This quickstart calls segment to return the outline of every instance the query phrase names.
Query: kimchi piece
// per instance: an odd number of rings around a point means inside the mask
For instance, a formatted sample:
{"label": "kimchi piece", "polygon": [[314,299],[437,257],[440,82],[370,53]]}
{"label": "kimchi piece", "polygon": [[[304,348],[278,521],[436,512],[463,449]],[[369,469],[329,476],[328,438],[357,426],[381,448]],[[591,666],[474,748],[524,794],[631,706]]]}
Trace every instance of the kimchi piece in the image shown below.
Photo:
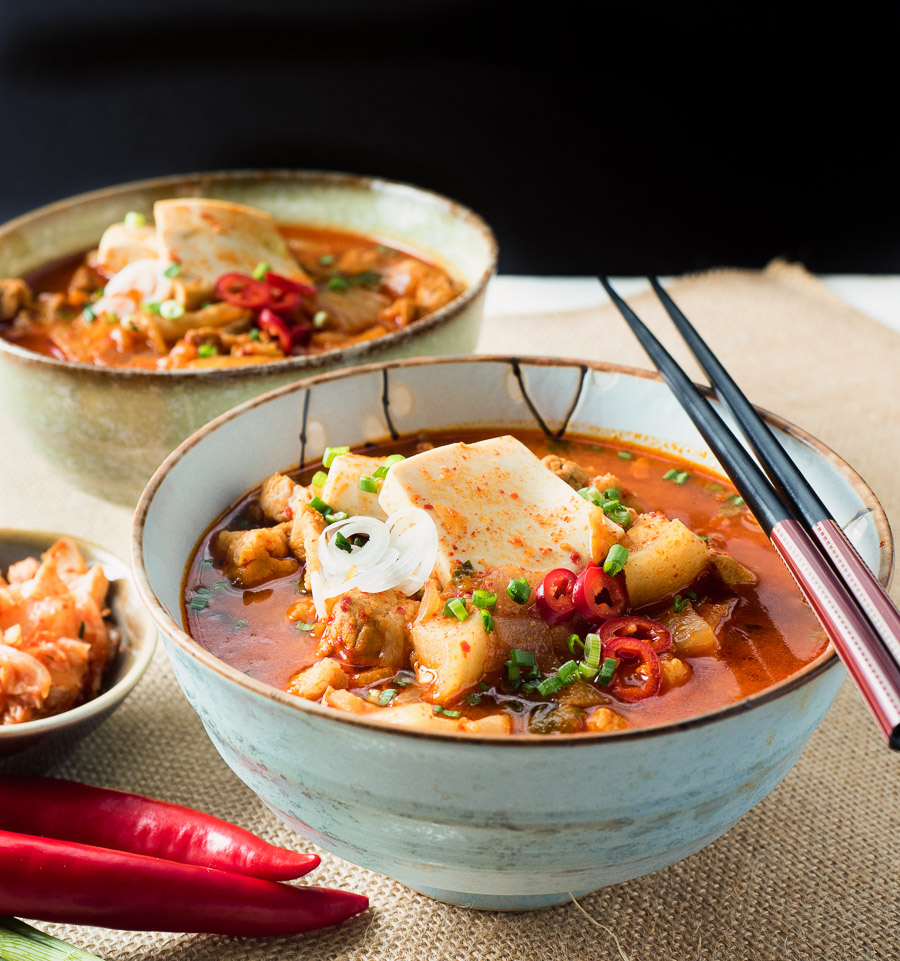
{"label": "kimchi piece", "polygon": [[119,633],[110,620],[106,604],[109,582],[100,564],[88,567],[73,540],[62,537],[39,558],[28,557],[10,566],[5,578],[0,572],[0,724],[17,724],[61,713],[98,695],[104,672],[118,648]]}

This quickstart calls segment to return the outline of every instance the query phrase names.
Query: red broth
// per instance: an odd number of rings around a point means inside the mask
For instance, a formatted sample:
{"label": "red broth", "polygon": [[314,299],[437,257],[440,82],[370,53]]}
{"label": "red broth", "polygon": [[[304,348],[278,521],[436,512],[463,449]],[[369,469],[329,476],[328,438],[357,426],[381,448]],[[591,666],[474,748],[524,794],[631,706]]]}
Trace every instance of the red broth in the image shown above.
{"label": "red broth", "polygon": [[[819,656],[828,645],[823,631],[759,526],[726,481],[674,456],[616,442],[576,438],[553,442],[535,431],[516,434],[539,457],[553,452],[580,464],[592,476],[611,472],[636,493],[643,511],[661,510],[670,519],[680,521],[756,574],[757,584],[742,584],[726,590],[712,575],[702,574],[692,586],[699,597],[713,602],[733,599],[731,613],[716,630],[720,648],[715,656],[683,657],[693,673],[689,681],[637,702],[620,701],[605,691],[609,704],[633,728],[677,721],[724,706],[785,679]],[[187,568],[184,583],[184,618],[189,633],[212,653],[243,673],[285,691],[295,675],[316,661],[317,632],[301,629],[286,613],[302,596],[302,572],[271,580],[255,590],[240,590],[226,579],[210,543],[222,529],[246,529],[260,526],[257,488],[217,519],[201,540]],[[496,676],[483,679],[490,692],[475,706],[462,699],[450,706],[464,717],[478,718],[501,709],[512,715],[512,733],[527,733],[535,710],[545,710],[547,701],[504,691]],[[473,442],[506,431],[427,434],[427,442],[436,446],[457,441]],[[421,437],[368,448],[360,452],[372,456],[395,453],[414,454]],[[672,609],[674,597],[667,597],[635,612],[653,619]],[[394,682],[389,679],[350,690],[371,700]],[[427,695],[413,677],[403,696]],[[672,478],[672,472],[689,475],[681,484]],[[297,479],[307,483],[315,467]]]}

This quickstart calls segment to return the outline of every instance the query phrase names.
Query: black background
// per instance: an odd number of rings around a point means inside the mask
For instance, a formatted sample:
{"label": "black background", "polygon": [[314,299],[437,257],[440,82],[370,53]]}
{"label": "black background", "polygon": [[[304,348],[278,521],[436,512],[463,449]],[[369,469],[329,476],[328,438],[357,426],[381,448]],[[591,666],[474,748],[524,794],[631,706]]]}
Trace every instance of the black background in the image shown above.
{"label": "black background", "polygon": [[81,190],[159,174],[230,168],[289,167],[344,170],[406,180],[447,194],[479,211],[498,232],[503,272],[549,274],[677,272],[723,264],[761,266],[776,255],[802,261],[817,272],[900,272],[897,129],[900,112],[897,24],[845,4],[830,14],[754,5],[703,7],[551,2],[540,6],[490,0],[351,2],[112,0],[0,0],[0,220]]}

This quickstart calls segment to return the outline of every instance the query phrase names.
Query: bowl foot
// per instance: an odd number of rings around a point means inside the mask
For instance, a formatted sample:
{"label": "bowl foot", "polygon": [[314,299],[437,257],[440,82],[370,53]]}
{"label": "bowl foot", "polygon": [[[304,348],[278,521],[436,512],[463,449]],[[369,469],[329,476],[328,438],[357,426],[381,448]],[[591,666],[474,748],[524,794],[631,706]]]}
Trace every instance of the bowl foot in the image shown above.
{"label": "bowl foot", "polygon": [[418,893],[435,900],[461,907],[487,911],[506,911],[511,912],[536,910],[570,902],[574,898],[579,898],[593,892],[589,891],[557,892],[535,895],[519,894],[473,894],[419,886],[411,889]]}

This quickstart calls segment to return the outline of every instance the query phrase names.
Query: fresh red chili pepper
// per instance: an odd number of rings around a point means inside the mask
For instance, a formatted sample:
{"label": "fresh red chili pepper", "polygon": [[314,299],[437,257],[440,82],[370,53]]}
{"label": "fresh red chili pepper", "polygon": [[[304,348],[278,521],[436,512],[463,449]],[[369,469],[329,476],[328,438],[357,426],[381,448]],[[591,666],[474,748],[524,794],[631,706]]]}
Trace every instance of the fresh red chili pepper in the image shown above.
{"label": "fresh red chili pepper", "polygon": [[633,615],[624,617],[614,618],[605,622],[601,627],[599,631],[600,640],[604,645],[612,641],[614,637],[634,637],[647,642],[657,655],[671,649],[673,641],[670,630],[664,625],[658,621]]}
{"label": "fresh red chili pepper", "polygon": [[278,297],[282,294],[296,294],[297,298],[293,306],[298,303],[301,296],[310,297],[316,295],[316,287],[310,283],[291,279],[271,272],[267,272],[265,279],[271,293],[271,301],[269,306],[277,310],[290,308],[275,307]]}
{"label": "fresh red chili pepper", "polygon": [[0,830],[64,840],[278,881],[299,878],[315,868],[320,862],[319,856],[298,853],[268,844],[251,833],[212,816],[181,806],[132,794],[59,779],[34,777],[0,777]]}
{"label": "fresh red chili pepper", "polygon": [[222,934],[247,937],[289,935],[338,924],[368,907],[368,898],[348,892],[309,886],[294,886],[228,872],[70,842],[0,831],[0,915],[21,916],[50,922],[93,925],[120,929]]}
{"label": "fresh red chili pepper", "polygon": [[214,289],[215,296],[220,300],[226,301],[240,307],[253,310],[263,308],[269,303],[270,297],[269,289],[266,284],[247,275],[236,273],[226,273],[219,278]]}
{"label": "fresh red chili pepper", "polygon": [[[630,702],[641,700],[659,693],[661,681],[661,671],[658,657],[648,643],[635,637],[621,637],[617,636],[603,647],[603,657],[613,657],[620,661],[609,688],[612,693],[622,700]],[[628,680],[638,679],[639,683],[627,683],[621,674],[621,659],[636,659],[641,662],[632,668]]]}
{"label": "fresh red chili pepper", "polygon": [[558,625],[570,619],[576,610],[572,594],[576,578],[573,572],[564,568],[557,568],[548,573],[536,590],[536,605],[541,618],[550,626]]}
{"label": "fresh red chili pepper", "polygon": [[295,346],[304,346],[309,340],[313,329],[307,324],[292,324],[269,308],[265,308],[260,313],[257,321],[259,328],[269,334],[269,336],[278,341],[280,347],[285,354],[290,354]]}
{"label": "fresh red chili pepper", "polygon": [[600,621],[623,615],[628,608],[628,597],[623,574],[611,576],[600,567],[592,563],[578,573],[573,590],[573,600],[578,613],[589,623],[594,624]]}

